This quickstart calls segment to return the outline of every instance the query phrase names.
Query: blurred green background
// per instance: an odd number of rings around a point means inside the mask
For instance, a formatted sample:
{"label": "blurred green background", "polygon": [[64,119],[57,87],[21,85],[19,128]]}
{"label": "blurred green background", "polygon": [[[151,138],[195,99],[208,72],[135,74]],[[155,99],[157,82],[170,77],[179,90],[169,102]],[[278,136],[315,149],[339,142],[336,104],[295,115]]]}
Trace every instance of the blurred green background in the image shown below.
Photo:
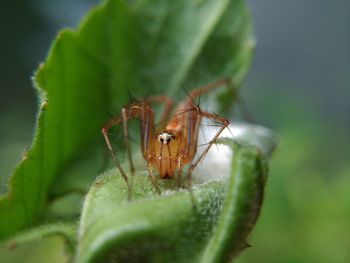
{"label": "blurred green background", "polygon": [[[273,129],[280,135],[281,142],[271,161],[271,172],[266,191],[266,199],[260,219],[249,240],[252,247],[243,253],[238,261],[242,263],[249,262],[350,262],[350,116],[350,2],[345,0],[312,0],[306,1],[248,0],[254,20],[257,49],[252,69],[244,85],[243,95],[256,121]],[[30,0],[8,1],[0,3],[0,89],[0,193],[6,193],[8,176],[19,159],[24,148],[29,147],[36,110],[36,99],[31,84],[30,77],[37,66],[45,57],[51,42],[61,27],[75,27],[87,11],[99,1],[95,0]],[[51,239],[43,242],[37,242],[12,250],[0,247],[3,262],[18,262],[26,256],[26,262],[61,262],[65,259],[60,239]]]}

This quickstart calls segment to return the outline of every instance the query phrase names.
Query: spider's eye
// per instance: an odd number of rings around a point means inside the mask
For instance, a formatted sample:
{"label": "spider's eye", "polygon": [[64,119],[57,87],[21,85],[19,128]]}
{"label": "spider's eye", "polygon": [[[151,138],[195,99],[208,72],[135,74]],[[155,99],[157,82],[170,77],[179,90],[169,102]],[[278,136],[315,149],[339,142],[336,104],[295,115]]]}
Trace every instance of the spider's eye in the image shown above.
{"label": "spider's eye", "polygon": [[167,140],[167,143],[169,143],[171,139],[169,137]]}
{"label": "spider's eye", "polygon": [[160,142],[163,142],[165,140],[162,138],[160,138]]}

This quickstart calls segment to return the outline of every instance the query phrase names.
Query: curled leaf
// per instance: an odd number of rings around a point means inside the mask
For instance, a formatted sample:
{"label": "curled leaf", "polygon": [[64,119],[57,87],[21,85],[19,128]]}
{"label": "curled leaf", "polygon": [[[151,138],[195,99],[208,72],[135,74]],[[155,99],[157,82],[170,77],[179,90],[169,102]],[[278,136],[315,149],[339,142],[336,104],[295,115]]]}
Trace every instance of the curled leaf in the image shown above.
{"label": "curled leaf", "polygon": [[246,247],[246,239],[258,217],[262,202],[267,170],[261,155],[255,148],[242,148],[237,151],[233,160],[231,177],[228,182],[224,180],[212,180],[194,187],[195,207],[187,191],[167,190],[160,197],[153,194],[149,179],[143,175],[136,176],[134,187],[134,199],[131,203],[126,201],[126,187],[117,172],[113,170],[103,175],[95,182],[85,200],[79,229],[78,248],[75,262],[106,262],[110,260],[121,262],[227,262]]}

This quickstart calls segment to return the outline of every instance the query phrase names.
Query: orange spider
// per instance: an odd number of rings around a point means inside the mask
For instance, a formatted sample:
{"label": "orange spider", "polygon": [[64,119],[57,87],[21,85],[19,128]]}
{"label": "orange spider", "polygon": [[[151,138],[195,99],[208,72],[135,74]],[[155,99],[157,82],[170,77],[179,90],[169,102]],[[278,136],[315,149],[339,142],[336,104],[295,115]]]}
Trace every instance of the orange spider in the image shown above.
{"label": "orange spider", "polygon": [[[131,118],[136,118],[140,119],[141,127],[141,147],[144,159],[147,161],[149,174],[153,185],[157,193],[160,194],[160,190],[155,176],[153,172],[154,168],[158,170],[160,178],[173,178],[177,171],[178,186],[180,186],[183,167],[187,164],[192,163],[187,171],[188,187],[192,197],[191,186],[191,177],[193,171],[206,154],[225,128],[229,125],[229,121],[225,118],[218,115],[201,110],[199,106],[194,103],[194,99],[202,94],[223,86],[229,86],[231,82],[227,79],[222,79],[202,87],[192,90],[187,98],[182,101],[175,110],[171,117],[170,114],[173,104],[171,99],[166,96],[152,96],[140,102],[130,104],[122,108],[121,116],[112,119],[103,126],[102,132],[109,150],[117,167],[128,186],[129,200],[131,197],[131,186],[129,182],[129,178],[121,166],[116,154],[111,145],[108,133],[108,129],[122,121],[127,152],[130,165],[131,175],[133,176],[135,172],[128,137],[128,130],[127,121]],[[203,117],[208,118],[220,123],[221,127],[205,149],[194,162],[193,160],[197,150],[197,141],[199,128]],[[151,105],[156,102],[167,104],[164,111],[158,126],[154,122],[154,112]],[[168,125],[164,125],[168,119],[169,119]]]}

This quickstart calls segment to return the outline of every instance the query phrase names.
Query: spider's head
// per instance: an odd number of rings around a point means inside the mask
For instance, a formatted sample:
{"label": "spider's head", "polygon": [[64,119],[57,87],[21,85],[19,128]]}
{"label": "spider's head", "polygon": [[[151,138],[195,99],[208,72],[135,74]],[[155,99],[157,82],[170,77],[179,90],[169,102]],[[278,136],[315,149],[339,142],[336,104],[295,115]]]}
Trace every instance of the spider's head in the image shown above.
{"label": "spider's head", "polygon": [[165,131],[161,133],[158,136],[158,141],[163,144],[169,144],[171,140],[175,138],[175,136],[171,133],[169,131]]}

